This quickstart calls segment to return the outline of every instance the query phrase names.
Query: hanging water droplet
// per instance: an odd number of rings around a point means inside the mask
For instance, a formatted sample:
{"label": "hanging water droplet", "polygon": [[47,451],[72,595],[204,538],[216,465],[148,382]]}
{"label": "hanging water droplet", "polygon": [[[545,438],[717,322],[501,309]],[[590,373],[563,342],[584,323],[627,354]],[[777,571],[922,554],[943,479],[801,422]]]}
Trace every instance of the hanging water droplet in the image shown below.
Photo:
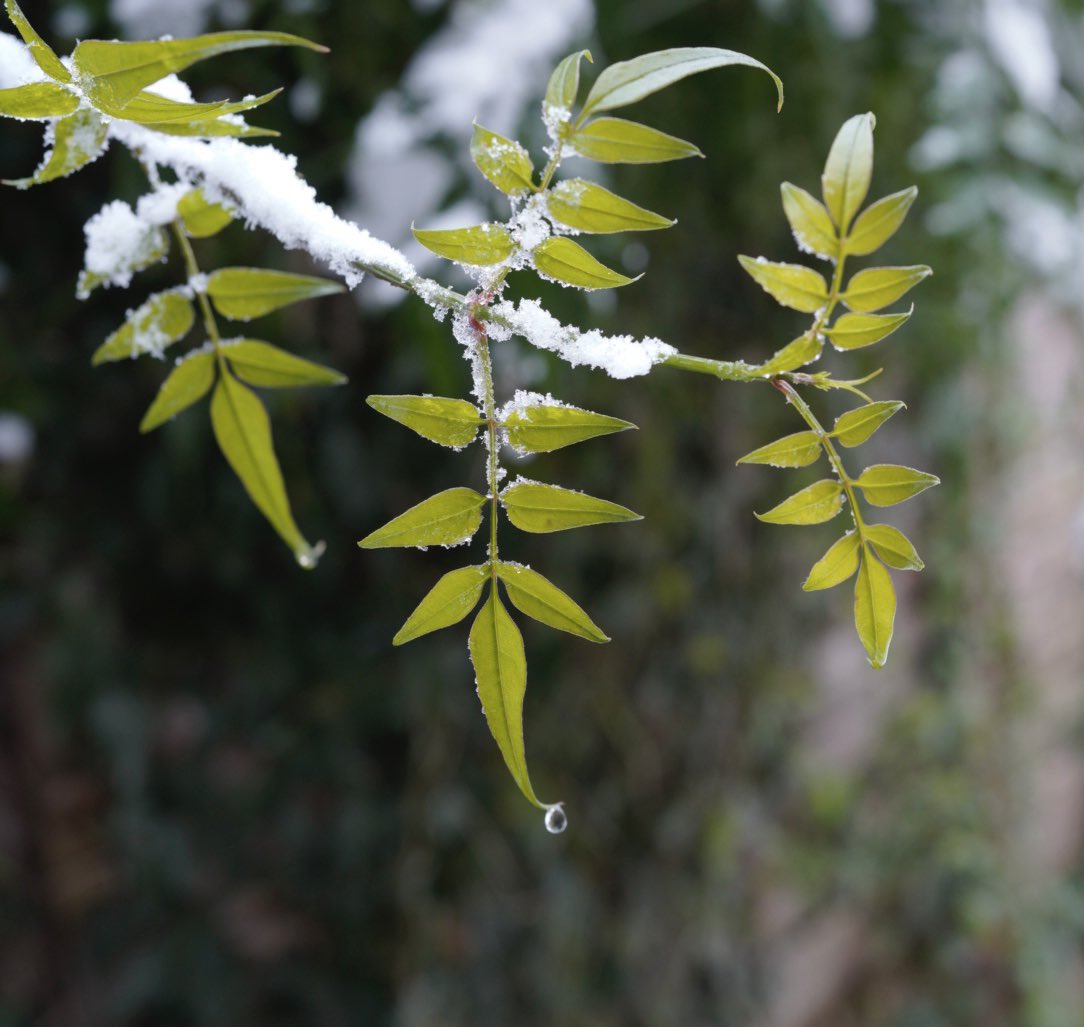
{"label": "hanging water droplet", "polygon": [[553,834],[558,834],[564,832],[568,825],[568,819],[563,809],[562,804],[556,804],[547,808],[545,815],[544,821],[547,831]]}

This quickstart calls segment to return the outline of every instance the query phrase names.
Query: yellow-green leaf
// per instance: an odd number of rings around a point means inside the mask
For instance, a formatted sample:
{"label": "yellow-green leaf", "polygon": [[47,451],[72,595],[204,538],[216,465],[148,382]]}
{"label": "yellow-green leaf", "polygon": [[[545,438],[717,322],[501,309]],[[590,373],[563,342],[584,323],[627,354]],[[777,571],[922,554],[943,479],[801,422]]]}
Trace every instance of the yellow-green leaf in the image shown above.
{"label": "yellow-green leaf", "polygon": [[348,378],[335,370],[296,356],[264,342],[256,340],[246,339],[225,343],[221,349],[237,377],[251,385],[268,388],[280,388],[306,386],[327,386],[344,384]]}
{"label": "yellow-green leaf", "polygon": [[839,252],[838,236],[830,215],[822,203],[805,190],[788,182],[783,182],[781,188],[783,208],[798,246],[805,252],[809,252],[826,259],[836,260]]}
{"label": "yellow-green leaf", "polygon": [[496,223],[486,223],[481,225],[449,230],[426,230],[412,229],[415,239],[432,252],[453,261],[474,266],[486,266],[498,264],[509,258],[514,251],[515,245],[507,229]]}
{"label": "yellow-green leaf", "polygon": [[47,149],[44,159],[32,176],[16,180],[5,180],[4,184],[24,189],[68,176],[100,157],[105,150],[108,130],[100,115],[91,108],[80,108],[70,115],[47,126],[45,138]]}
{"label": "yellow-green leaf", "polygon": [[832,144],[822,176],[822,191],[826,206],[841,234],[845,233],[867,194],[872,174],[874,117],[871,112],[850,117],[841,127]]}
{"label": "yellow-green leaf", "polygon": [[840,298],[852,310],[860,312],[873,312],[892,304],[933,272],[927,265],[871,268],[857,272],[850,280],[846,290]]}
{"label": "yellow-green leaf", "polygon": [[201,399],[210,389],[214,382],[215,372],[214,354],[210,351],[197,351],[179,362],[164,381],[154,401],[146,413],[139,427],[140,432],[145,433],[156,428]]}
{"label": "yellow-green leaf", "polygon": [[213,122],[222,116],[246,112],[267,103],[282,92],[281,88],[260,96],[234,102],[222,101],[207,103],[194,103],[174,100],[146,90],[137,94],[121,107],[115,109],[103,104],[101,109],[112,116],[142,124],[156,130],[166,130],[170,125]]}
{"label": "yellow-green leaf", "polygon": [[248,321],[299,301],[340,293],[346,290],[340,283],[325,279],[256,268],[235,267],[217,270],[208,277],[207,292],[219,314],[230,319]]}
{"label": "yellow-green leaf", "polygon": [[557,236],[547,239],[533,251],[534,266],[541,275],[564,284],[590,290],[618,287],[632,283],[640,277],[630,278],[616,272],[599,262],[585,249],[566,237]]}
{"label": "yellow-green leaf", "polygon": [[825,554],[812,568],[802,587],[807,591],[819,590],[833,587],[849,579],[857,570],[859,563],[859,538],[856,531],[851,530],[834,543]]}
{"label": "yellow-green leaf", "polygon": [[540,574],[525,566],[502,562],[497,564],[497,572],[504,584],[512,604],[523,613],[531,618],[556,629],[568,632],[596,643],[602,643],[611,640],[593,622],[584,610],[565,593]]}
{"label": "yellow-green leaf", "polygon": [[102,344],[92,357],[92,365],[150,354],[160,357],[165,349],[188,334],[194,322],[194,309],[191,300],[180,291],[169,291],[154,295],[129,315],[125,323]]}
{"label": "yellow-green leaf", "polygon": [[546,808],[535,794],[530,780],[526,762],[522,718],[527,673],[526,658],[521,634],[502,604],[494,588],[473,622],[469,637],[469,652],[476,676],[477,690],[489,728],[516,783],[525,797],[538,808]]}
{"label": "yellow-green leaf", "polygon": [[757,372],[765,377],[769,377],[799,368],[819,358],[823,349],[823,340],[817,335],[805,333],[776,352],[771,359],[758,367]]}
{"label": "yellow-green leaf", "polygon": [[847,313],[840,316],[826,333],[833,346],[838,350],[845,351],[869,346],[883,339],[895,331],[910,318],[913,307],[909,311],[896,314],[869,314]]}
{"label": "yellow-green leaf", "polygon": [[499,497],[512,524],[524,531],[535,533],[547,533],[598,524],[640,520],[641,516],[620,505],[568,489],[532,482],[519,482],[509,487]]}
{"label": "yellow-green leaf", "polygon": [[695,156],[702,157],[702,152],[694,144],[644,125],[624,119],[609,117],[596,119],[577,129],[569,138],[569,144],[578,156],[601,163],[643,164],[667,162]]}
{"label": "yellow-green leaf", "polygon": [[485,565],[462,568],[445,574],[422,600],[393,638],[393,645],[398,646],[424,635],[459,622],[477,606],[485,582],[489,576],[489,566]]}
{"label": "yellow-green leaf", "polygon": [[796,468],[806,466],[816,461],[821,453],[821,440],[815,432],[803,431],[786,436],[753,451],[738,460],[737,464],[764,464],[776,467]]}
{"label": "yellow-green leaf", "polygon": [[877,401],[844,413],[836,419],[831,435],[847,448],[860,445],[873,435],[888,419],[906,405],[900,401]]}
{"label": "yellow-green leaf", "polygon": [[885,524],[866,525],[865,532],[868,541],[873,547],[880,559],[889,566],[901,570],[920,571],[925,566],[910,540],[901,532],[893,526]]}
{"label": "yellow-green leaf", "polygon": [[875,252],[895,233],[906,216],[918,193],[917,187],[913,186],[878,200],[859,215],[845,241],[845,252],[850,255],[863,256]]}
{"label": "yellow-green leaf", "polygon": [[854,482],[855,486],[861,489],[867,501],[874,506],[885,507],[900,503],[940,483],[939,479],[934,475],[901,465],[887,464],[877,464],[866,468]]}
{"label": "yellow-green leaf", "polygon": [[521,197],[533,190],[533,164],[527,150],[518,142],[504,137],[483,127],[475,122],[470,145],[471,157],[482,174],[497,188],[508,196]]}
{"label": "yellow-green leaf", "polygon": [[828,302],[828,287],[823,275],[803,265],[773,262],[740,254],[738,259],[742,267],[767,292],[782,305],[805,313],[815,313]]}
{"label": "yellow-green leaf", "polygon": [[573,53],[566,57],[557,65],[548,82],[544,100],[546,107],[555,111],[570,111],[578,95],[580,76],[580,67],[583,57],[593,63],[591,52],[585,49]]}
{"label": "yellow-green leaf", "polygon": [[228,137],[233,138],[278,137],[279,133],[275,131],[245,124],[239,121],[212,118],[211,119],[188,122],[165,122],[152,125],[147,127],[158,133],[183,137],[210,138]]}
{"label": "yellow-green leaf", "polygon": [[573,407],[548,404],[518,406],[502,421],[508,444],[521,453],[550,452],[591,438],[636,428],[632,423],[616,418]]}
{"label": "yellow-green leaf", "polygon": [[817,482],[799,491],[765,513],[754,515],[760,520],[767,523],[804,525],[821,523],[832,519],[837,515],[842,507],[844,499],[842,485],[837,481],[826,479]]}
{"label": "yellow-green leaf", "polygon": [[482,418],[477,408],[465,400],[441,397],[398,395],[374,395],[367,398],[368,405],[382,414],[408,427],[426,439],[455,449],[461,449],[472,442],[476,437]]}
{"label": "yellow-green leaf", "polygon": [[469,541],[479,528],[486,498],[473,489],[459,487],[446,490],[419,503],[372,533],[358,543],[360,547],[368,549],[394,547],[424,547],[432,545],[455,546]]}
{"label": "yellow-green leaf", "polygon": [[19,86],[0,90],[0,115],[23,120],[39,120],[67,116],[76,110],[79,104],[78,98],[73,92],[54,82],[33,82]]}
{"label": "yellow-green leaf", "polygon": [[201,189],[194,189],[184,195],[178,203],[177,210],[187,234],[194,238],[205,238],[213,236],[229,225],[235,219],[230,210],[222,204],[209,201]]}
{"label": "yellow-green leaf", "polygon": [[860,639],[866,651],[871,665],[875,668],[882,668],[886,661],[893,633],[896,604],[896,597],[890,576],[882,564],[868,554],[863,554],[855,589],[855,624]]}
{"label": "yellow-green leaf", "polygon": [[31,56],[46,75],[59,82],[68,83],[72,82],[72,75],[55,53],[29,23],[16,0],[5,0],[5,5],[8,15],[27,47]]}
{"label": "yellow-green leaf", "polygon": [[578,178],[561,181],[546,196],[548,213],[559,223],[584,232],[595,233],[612,233],[624,231],[656,230],[671,227],[675,222],[635,204],[590,181]]}

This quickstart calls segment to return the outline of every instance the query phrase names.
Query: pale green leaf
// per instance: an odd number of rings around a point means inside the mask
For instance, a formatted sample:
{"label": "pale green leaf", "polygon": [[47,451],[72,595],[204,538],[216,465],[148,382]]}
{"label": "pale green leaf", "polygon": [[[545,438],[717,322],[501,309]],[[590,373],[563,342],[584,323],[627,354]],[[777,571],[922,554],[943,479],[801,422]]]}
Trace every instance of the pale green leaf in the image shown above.
{"label": "pale green leaf", "polygon": [[519,142],[508,139],[475,123],[470,144],[471,157],[482,174],[500,191],[511,197],[521,197],[533,191],[533,164],[527,151]]}
{"label": "pale green leaf", "polygon": [[906,405],[900,401],[877,401],[844,413],[836,419],[831,435],[848,448],[860,445],[873,435],[888,419]]}
{"label": "pale green leaf", "polygon": [[611,640],[593,622],[584,610],[565,593],[540,574],[526,566],[502,562],[497,564],[497,573],[504,583],[511,603],[523,613],[531,618],[556,629],[568,632],[596,643],[602,643]]}
{"label": "pale green leaf", "polygon": [[535,482],[519,482],[504,490],[499,498],[512,524],[524,531],[535,533],[547,533],[598,524],[640,520],[641,516],[622,506],[575,491]]}
{"label": "pale green leaf", "polygon": [[855,214],[861,206],[867,194],[872,174],[874,116],[870,112],[849,118],[840,129],[832,144],[822,176],[822,191],[826,206],[841,234],[845,234]]}
{"label": "pale green leaf", "polygon": [[534,266],[540,274],[564,284],[590,290],[618,287],[632,283],[640,277],[630,278],[616,272],[599,262],[585,249],[566,237],[557,236],[547,239],[533,251]]}
{"label": "pale green leaf", "polygon": [[675,222],[635,204],[590,181],[578,178],[561,181],[546,195],[547,211],[557,222],[580,231],[592,233],[608,233],[664,229],[672,226]]}
{"label": "pale green leaf", "polygon": [[167,347],[185,337],[194,323],[195,314],[191,300],[178,290],[155,294],[129,315],[125,323],[102,344],[92,357],[92,365],[150,354],[160,357]]}
{"label": "pale green leaf", "polygon": [[234,102],[222,101],[207,103],[194,103],[174,100],[149,91],[142,91],[130,99],[123,107],[112,109],[102,104],[104,112],[113,116],[145,125],[156,130],[166,130],[172,124],[198,124],[215,121],[224,115],[243,113],[267,103],[282,92],[281,87],[264,95]]}
{"label": "pale green leaf", "polygon": [[432,545],[454,546],[467,542],[478,531],[486,498],[473,489],[458,487],[443,491],[419,503],[372,533],[358,543],[360,547],[368,549],[394,547],[425,547]]}
{"label": "pale green leaf", "polygon": [[882,668],[886,661],[893,633],[896,604],[896,596],[889,574],[882,564],[868,554],[864,554],[855,587],[855,622],[858,635],[867,653],[871,665],[875,668]]}
{"label": "pale green leaf", "polygon": [[826,259],[835,260],[839,254],[838,236],[830,215],[822,203],[805,190],[785,181],[781,186],[783,208],[799,248]]}
{"label": "pale green leaf", "polygon": [[293,552],[299,563],[307,569],[313,567],[322,549],[306,542],[294,521],[281,472],[274,450],[270,422],[264,406],[256,395],[229,374],[221,374],[215,387],[211,403],[211,422],[218,445],[254,503]]}
{"label": "pale green leaf", "polygon": [[72,75],[55,53],[29,23],[16,0],[5,0],[5,5],[8,15],[27,47],[31,56],[46,75],[53,79],[63,83],[71,83]]}
{"label": "pale green leaf", "polygon": [[222,204],[209,201],[201,189],[194,189],[184,195],[178,203],[177,210],[187,234],[194,238],[205,238],[213,236],[229,225],[234,219],[233,214]]}
{"label": "pale green leaf", "polygon": [[757,368],[757,373],[769,377],[799,368],[819,358],[823,349],[823,341],[819,336],[805,333],[776,352],[772,358]]}
{"label": "pale green leaf", "polygon": [[867,501],[874,506],[885,507],[900,503],[940,483],[939,479],[934,475],[901,465],[887,464],[877,464],[866,468],[854,482],[855,486],[861,489]]}
{"label": "pale green leaf", "polygon": [[0,115],[23,120],[38,120],[67,116],[76,110],[79,104],[77,96],[69,90],[54,82],[33,82],[12,88],[0,89]]}
{"label": "pale green leaf", "polygon": [[223,137],[238,138],[276,137],[280,134],[276,131],[249,125],[239,121],[225,120],[220,118],[190,122],[165,122],[146,127],[158,133],[183,137],[208,138],[219,138]]}
{"label": "pale green leaf", "polygon": [[121,281],[133,274],[163,260],[169,252],[170,238],[164,229],[155,225],[148,225],[137,241],[128,240],[125,252],[122,257],[118,257],[113,267],[107,272],[92,272],[84,269],[80,274],[77,283],[77,298],[86,300],[96,287],[110,281]]}
{"label": "pale green leaf", "polygon": [[527,673],[526,658],[521,634],[502,604],[494,588],[473,622],[469,637],[469,652],[476,676],[477,690],[489,728],[513,777],[524,796],[538,808],[545,808],[535,794],[531,784],[526,763],[522,717]]}
{"label": "pale green leaf", "polygon": [[875,524],[864,527],[867,539],[883,562],[896,569],[918,571],[923,570],[924,564],[910,540],[895,527],[885,524]]}
{"label": "pale green leaf", "polygon": [[408,427],[426,439],[454,449],[461,449],[472,442],[476,437],[482,418],[481,413],[470,403],[461,399],[427,396],[393,395],[374,395],[367,398],[368,405],[382,414]]}
{"label": "pale green leaf", "polygon": [[255,268],[234,267],[216,270],[208,278],[207,291],[218,313],[230,319],[248,321],[299,301],[336,294],[346,290],[340,283],[321,278]]}
{"label": "pale green leaf", "polygon": [[644,164],[665,162],[703,155],[697,146],[679,138],[638,123],[618,118],[604,117],[596,119],[577,129],[569,138],[569,144],[578,156],[602,163]]}
{"label": "pale green leaf", "polygon": [[845,241],[845,252],[850,255],[863,256],[875,252],[895,233],[906,216],[918,193],[917,187],[913,186],[878,200],[859,215]]}
{"label": "pale green leaf", "polygon": [[906,312],[895,314],[869,314],[847,313],[841,315],[825,333],[836,350],[846,351],[869,346],[883,339],[894,332],[910,318],[913,308]]}
{"label": "pale green leaf", "polygon": [[462,568],[445,574],[422,600],[393,638],[392,644],[398,646],[424,635],[457,623],[475,608],[490,572],[487,565]]}
{"label": "pale green leaf", "polygon": [[487,266],[502,263],[514,253],[515,245],[507,229],[496,223],[486,223],[481,225],[449,230],[426,230],[412,229],[415,239],[433,253],[460,263],[477,266]]}
{"label": "pale green leaf", "polygon": [[583,49],[567,56],[557,65],[548,82],[544,99],[545,106],[550,110],[569,112],[574,104],[578,94],[580,78],[580,67],[583,57],[593,64],[593,59],[590,51]]}
{"label": "pale green leaf", "polygon": [[764,259],[740,255],[738,259],[741,265],[760,286],[782,305],[802,312],[813,313],[821,309],[828,301],[828,287],[823,275],[803,265],[771,262]]}
{"label": "pale green leaf", "polygon": [[508,444],[521,453],[549,452],[596,437],[635,428],[630,422],[574,407],[544,404],[517,407],[506,417],[503,424]]}
{"label": "pale green leaf", "polygon": [[850,280],[846,290],[840,298],[852,310],[860,312],[872,312],[882,309],[894,302],[933,272],[927,265],[870,268],[857,272]]}
{"label": "pale green leaf", "polygon": [[783,86],[778,76],[762,63],[740,52],[711,47],[684,47],[657,51],[611,65],[601,72],[588,94],[579,117],[581,121],[589,114],[627,106],[691,75],[726,66],[741,65],[757,68],[767,73],[775,83],[778,94],[778,108],[783,106]]}
{"label": "pale green leaf", "polygon": [[842,507],[844,499],[842,485],[837,481],[825,479],[806,487],[763,514],[754,514],[758,519],[766,523],[804,525],[821,523],[832,519],[837,515]]}
{"label": "pale green leaf", "polygon": [[105,152],[108,128],[95,110],[88,108],[80,108],[70,115],[46,126],[45,140],[47,149],[44,159],[32,176],[16,180],[4,180],[4,184],[24,189],[68,176],[95,160]]}
{"label": "pale green leaf", "polygon": [[764,464],[776,467],[796,468],[806,466],[816,461],[821,453],[821,441],[818,435],[811,431],[803,431],[786,436],[753,451],[738,460],[737,464]]}
{"label": "pale green leaf", "polygon": [[834,543],[825,554],[812,568],[802,587],[807,591],[820,590],[833,587],[849,579],[859,567],[859,538],[857,532],[852,530]]}
{"label": "pale green leaf", "polygon": [[280,388],[306,386],[327,386],[344,384],[348,378],[335,370],[296,356],[264,342],[256,340],[244,339],[223,344],[222,351],[237,377],[251,385],[267,388]]}
{"label": "pale green leaf", "polygon": [[146,413],[139,427],[140,432],[145,433],[156,428],[198,401],[210,390],[215,378],[215,363],[213,351],[198,351],[179,362],[163,383],[154,401]]}

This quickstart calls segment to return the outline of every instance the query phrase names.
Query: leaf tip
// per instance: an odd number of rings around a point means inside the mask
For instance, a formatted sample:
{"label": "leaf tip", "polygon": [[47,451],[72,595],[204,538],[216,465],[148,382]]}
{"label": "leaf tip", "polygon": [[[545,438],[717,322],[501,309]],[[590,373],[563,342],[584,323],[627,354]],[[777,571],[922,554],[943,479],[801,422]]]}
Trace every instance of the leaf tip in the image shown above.
{"label": "leaf tip", "polygon": [[294,553],[296,561],[300,567],[306,570],[314,570],[326,549],[326,543],[322,540],[311,546],[304,542]]}

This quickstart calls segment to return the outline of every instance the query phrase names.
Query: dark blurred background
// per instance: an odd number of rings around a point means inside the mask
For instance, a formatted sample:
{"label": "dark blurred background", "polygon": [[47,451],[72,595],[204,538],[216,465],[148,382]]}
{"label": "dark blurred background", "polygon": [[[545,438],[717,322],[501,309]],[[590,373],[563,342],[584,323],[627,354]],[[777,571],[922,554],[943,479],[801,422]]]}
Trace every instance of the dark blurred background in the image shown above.
{"label": "dark blurred background", "polygon": [[[799,260],[778,202],[782,179],[815,190],[828,145],[844,118],[869,108],[878,116],[873,197],[919,183],[915,212],[879,259],[935,267],[906,329],[875,349],[824,360],[845,377],[886,367],[872,393],[909,404],[859,457],[908,463],[941,475],[942,487],[890,513],[927,559],[923,575],[895,574],[901,602],[888,670],[870,671],[852,627],[850,588],[805,595],[799,585],[837,528],[780,529],[752,518],[795,487],[796,474],[733,465],[744,452],[801,426],[776,393],[662,369],[626,383],[568,368],[512,342],[497,349],[499,388],[531,387],[636,422],[641,429],[532,460],[528,474],[611,498],[645,514],[645,522],[546,537],[506,533],[508,556],[534,565],[580,600],[615,641],[602,648],[524,624],[530,671],[525,730],[536,789],[567,801],[570,829],[554,838],[514,788],[478,711],[463,625],[393,651],[389,639],[422,595],[463,552],[360,552],[353,542],[436,489],[482,480],[478,451],[441,451],[365,407],[367,393],[467,394],[469,379],[454,342],[423,306],[376,291],[296,306],[259,324],[262,336],[348,373],[348,388],[267,396],[294,510],[306,535],[329,541],[322,564],[306,574],[251,505],[215,448],[203,410],[143,438],[136,428],[164,373],[154,360],[90,369],[89,355],[147,293],[178,281],[176,262],[78,303],[83,224],[107,199],[139,197],[142,172],[119,147],[71,180],[0,196],[0,1027],[275,1027],[537,1025],[743,1027],[1077,1027],[1084,1021],[1081,714],[1084,529],[1082,299],[1084,5],[1076,0],[561,0],[290,1],[28,0],[23,9],[62,54],[81,36],[142,37],[238,26],[296,32],[332,45],[332,54],[250,50],[188,73],[198,99],[288,89],[253,120],[275,128],[321,195],[395,243],[451,206],[461,218],[505,213],[466,159],[471,118],[538,144],[536,103],[555,60],[583,45],[603,64],[669,45],[724,45],[760,57],[785,78],[788,102],[778,117],[766,76],[734,68],[687,80],[628,113],[700,144],[708,160],[610,171],[611,187],[680,221],[671,232],[597,239],[593,252],[645,280],[592,301],[515,276],[513,295],[541,295],[566,322],[665,338],[691,354],[761,360],[805,327],[739,273],[737,252]],[[320,274],[305,258],[237,225],[196,247],[204,267],[246,263]],[[0,125],[0,176],[26,175],[40,159],[41,126]],[[815,397],[826,417],[844,408],[835,397]]]}

